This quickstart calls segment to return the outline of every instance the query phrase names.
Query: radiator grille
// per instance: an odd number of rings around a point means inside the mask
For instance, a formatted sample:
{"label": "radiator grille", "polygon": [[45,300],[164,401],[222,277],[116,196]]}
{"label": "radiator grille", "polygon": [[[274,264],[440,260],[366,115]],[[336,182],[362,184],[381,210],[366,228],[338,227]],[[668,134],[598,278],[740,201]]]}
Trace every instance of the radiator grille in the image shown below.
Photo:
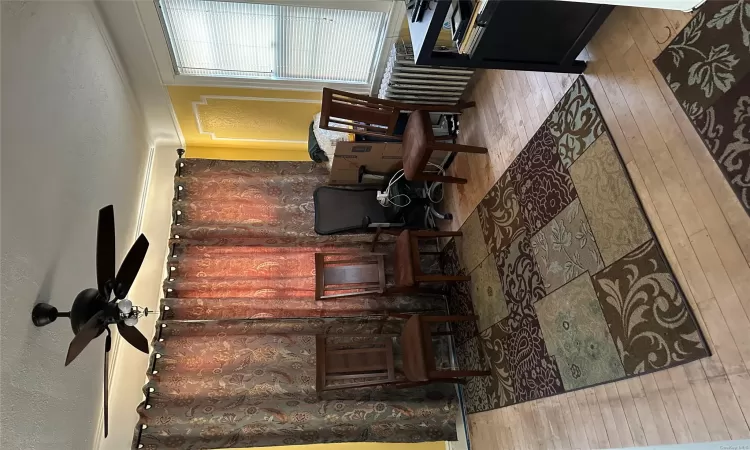
{"label": "radiator grille", "polygon": [[432,66],[419,66],[414,64],[414,56],[411,45],[399,43],[394,45],[391,50],[379,92],[379,97],[382,98],[412,103],[433,104],[456,104],[463,93],[473,73],[472,69],[453,68]]}

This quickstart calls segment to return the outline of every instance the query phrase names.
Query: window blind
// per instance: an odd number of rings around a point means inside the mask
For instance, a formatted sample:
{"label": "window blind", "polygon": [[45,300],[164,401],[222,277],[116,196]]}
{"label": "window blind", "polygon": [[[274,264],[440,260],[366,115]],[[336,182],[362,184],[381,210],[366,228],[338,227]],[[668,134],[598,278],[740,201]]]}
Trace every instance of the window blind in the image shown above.
{"label": "window blind", "polygon": [[370,83],[384,36],[387,19],[385,12],[319,8],[305,6],[273,5],[229,1],[197,0],[159,0],[167,34],[170,41],[177,74],[216,77],[303,80],[348,83]]}

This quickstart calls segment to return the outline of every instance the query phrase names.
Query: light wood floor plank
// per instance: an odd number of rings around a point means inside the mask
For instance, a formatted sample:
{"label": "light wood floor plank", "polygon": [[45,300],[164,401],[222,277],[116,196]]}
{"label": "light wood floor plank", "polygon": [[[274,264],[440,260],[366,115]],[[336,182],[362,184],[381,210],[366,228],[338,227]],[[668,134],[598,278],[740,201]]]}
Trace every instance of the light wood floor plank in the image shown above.
{"label": "light wood floor plank", "polygon": [[750,426],[750,374],[746,373],[730,374],[728,378],[740,408],[742,410],[746,426]]}
{"label": "light wood floor plank", "polygon": [[563,417],[563,408],[560,400],[557,396],[547,398],[549,407],[547,417],[550,422],[553,434],[554,433],[556,445],[559,441],[559,449],[570,449],[571,447],[570,439],[568,435],[565,419]]}
{"label": "light wood floor plank", "polygon": [[658,445],[663,443],[660,435],[658,426],[652,412],[644,389],[641,382],[637,377],[626,380],[635,404],[648,445]]}
{"label": "light wood floor plank", "polygon": [[610,447],[614,448],[625,447],[624,441],[620,436],[621,430],[616,421],[604,385],[593,388],[595,398],[599,407],[607,434]]}
{"label": "light wood floor plank", "polygon": [[[538,420],[535,416],[535,408],[531,402],[520,404],[519,407],[520,413],[523,420],[523,424],[527,431],[525,435],[526,438],[524,446],[526,448],[532,448],[537,449],[546,448],[546,443],[542,442],[542,431]],[[533,432],[528,432],[529,430],[533,430]]]}
{"label": "light wood floor plank", "polygon": [[631,447],[635,445],[629,425],[627,420],[619,393],[615,383],[610,383],[602,386],[605,390],[610,409],[614,418],[615,423],[618,429],[618,434],[620,438],[621,445],[624,447]]}
{"label": "light wood floor plank", "polygon": [[[655,445],[682,442],[750,438],[750,393],[750,308],[750,220],[655,65],[652,61],[691,17],[686,13],[617,7],[580,55],[590,61],[585,76],[657,237],[713,354],[709,357],[669,370],[470,416],[469,423],[473,449],[605,448],[614,445]],[[459,143],[487,146],[488,156],[459,155],[449,173],[470,179],[468,184],[446,186],[445,207],[455,215],[448,228],[458,229],[490,187],[504,172],[576,79],[575,75],[478,70],[468,96],[477,102],[477,108],[462,115]]]}
{"label": "light wood floor plank", "polygon": [[721,413],[732,440],[750,438],[750,429],[739,404],[733,388],[729,380],[726,376],[709,378],[709,383],[719,406]]}
{"label": "light wood floor plank", "polygon": [[704,379],[689,380],[698,405],[697,408],[701,413],[704,419],[711,441],[719,441],[732,439],[730,435],[715,397],[708,380]]}
{"label": "light wood floor plank", "polygon": [[586,397],[584,390],[579,390],[574,393],[576,402],[581,415],[582,420],[587,437],[589,447],[593,449],[602,448],[598,439],[595,426]]}
{"label": "light wood floor plank", "polygon": [[538,448],[548,450],[559,450],[559,442],[555,442],[555,438],[552,431],[550,422],[547,417],[547,399],[540,399],[530,403],[529,407],[534,417],[535,422],[537,426],[536,430],[538,431],[539,444]]}
{"label": "light wood floor plank", "polygon": [[625,164],[629,163],[632,159],[632,155],[626,138],[620,126],[614,111],[602,86],[597,77],[586,75],[585,77],[591,89],[603,118],[607,124],[613,140],[620,153]]}
{"label": "light wood floor plank", "polygon": [[638,52],[637,47],[632,47],[624,58],[608,58],[611,67],[616,73],[616,78],[622,90],[651,156],[660,174],[674,206],[677,211],[686,233],[690,235],[704,228],[702,220],[688,192],[684,182],[669,152],[662,136],[649,109],[627,64],[628,56],[631,52]]}
{"label": "light wood floor plank", "polygon": [[591,416],[597,443],[595,447],[602,448],[610,447],[609,435],[605,424],[594,388],[594,389],[587,389],[583,391]]}
{"label": "light wood floor plank", "polygon": [[522,87],[521,76],[517,73],[513,71],[505,72],[505,79],[509,82],[514,93],[515,100],[520,112],[522,119],[522,125],[525,131],[527,142],[533,135],[538,127],[535,125],[538,120],[535,116],[536,115],[535,110],[529,108],[526,99],[526,93]]}
{"label": "light wood floor plank", "polygon": [[583,449],[590,449],[590,443],[591,441],[587,435],[593,431],[586,428],[579,405],[579,403],[575,393],[568,393],[567,396],[568,403],[570,407],[572,415],[572,419],[575,427],[575,434],[577,443],[576,447]]}
{"label": "light wood floor plank", "polygon": [[692,17],[692,14],[681,11],[671,10],[662,10],[670,23],[670,27],[673,32],[674,36],[681,31],[684,26],[689,22]]}
{"label": "light wood floor plank", "polygon": [[647,446],[648,444],[641,422],[640,417],[628,384],[627,380],[622,380],[613,384],[619,396],[623,410],[633,442],[632,446]]}
{"label": "light wood floor plank", "polygon": [[513,431],[513,448],[524,448],[528,440],[525,435],[533,431],[525,428],[518,406],[513,406],[508,409],[508,416],[512,417],[511,424]]}
{"label": "light wood floor plank", "polygon": [[[656,208],[666,229],[672,240],[672,246],[683,270],[687,281],[696,298],[709,298],[713,296],[704,274],[692,249],[679,217],[659,172],[653,161],[640,132],[627,106],[622,105],[620,113],[616,112],[620,124],[629,142],[634,159],[644,180],[647,189],[650,193]],[[607,61],[599,61],[600,74],[599,79],[605,87],[605,91],[611,101],[619,95],[619,86]]]}
{"label": "light wood floor plank", "polygon": [[688,380],[685,370],[683,366],[679,366],[664,372],[670,377],[674,391],[678,399],[681,410],[684,415],[686,423],[691,435],[691,442],[706,442],[711,440],[711,438],[691,385]]}
{"label": "light wood floor plank", "polygon": [[[637,83],[647,105],[652,114],[657,127],[664,138],[668,149],[683,179],[690,180],[686,186],[700,216],[701,220],[716,243],[726,267],[730,268],[732,284],[737,288],[746,313],[750,313],[750,269],[735,240],[717,203],[694,158],[687,142],[662,94],[644,60],[643,56],[634,47],[626,54],[625,58]],[[690,234],[690,230],[685,229]]]}
{"label": "light wood floor plank", "polygon": [[508,413],[505,408],[493,412],[495,413],[488,417],[495,420],[492,421],[493,426],[489,427],[492,431],[494,437],[494,441],[500,443],[500,448],[513,448],[512,430],[509,426]]}
{"label": "light wood floor plank", "polygon": [[573,408],[569,399],[571,394],[566,393],[558,396],[557,397],[560,404],[562,417],[564,421],[564,428],[568,438],[569,448],[576,450],[577,448],[578,450],[589,447],[585,436],[581,434],[581,424],[579,419],[578,424],[574,416]]}
{"label": "light wood floor plank", "polygon": [[668,20],[663,10],[648,8],[640,8],[639,10],[643,18],[649,27],[653,36],[661,49],[664,49],[674,37],[674,31],[670,28]]}
{"label": "light wood floor plank", "polygon": [[666,371],[659,371],[652,374],[666,411],[676,439],[678,443],[686,443],[693,442],[691,432],[675,390],[674,390],[670,376]]}
{"label": "light wood floor plank", "polygon": [[711,332],[711,341],[713,345],[711,350],[715,353],[709,358],[702,358],[701,362],[708,378],[710,379],[714,377],[721,376],[725,373],[741,373],[746,371],[742,357],[736,345],[730,330],[725,321],[720,308],[715,299],[712,298],[699,304],[701,314],[705,321],[706,326]]}
{"label": "light wood floor plank", "polygon": [[687,117],[684,112],[675,116],[680,128],[687,140],[691,150],[701,170],[731,229],[733,234],[741,249],[746,261],[750,263],[750,235],[747,231],[750,227],[750,218],[741,205],[715,162]]}
{"label": "light wood floor plank", "polygon": [[738,350],[744,361],[746,371],[750,366],[750,326],[750,322],[738,298],[709,236],[704,230],[691,236],[691,241],[711,287],[715,294],[725,320],[728,325]]}
{"label": "light wood floor plank", "polygon": [[546,107],[549,112],[555,107],[556,103],[547,79],[542,72],[533,72],[532,75],[536,78],[538,86],[540,90]]}
{"label": "light wood floor plank", "polygon": [[673,428],[659,389],[651,373],[638,378],[642,385],[659,434],[661,444],[673,444],[677,443],[677,439],[675,431]]}
{"label": "light wood floor plank", "polygon": [[563,93],[560,83],[557,77],[552,73],[544,73],[544,75],[547,80],[551,90],[555,103],[558,103],[562,97]]}

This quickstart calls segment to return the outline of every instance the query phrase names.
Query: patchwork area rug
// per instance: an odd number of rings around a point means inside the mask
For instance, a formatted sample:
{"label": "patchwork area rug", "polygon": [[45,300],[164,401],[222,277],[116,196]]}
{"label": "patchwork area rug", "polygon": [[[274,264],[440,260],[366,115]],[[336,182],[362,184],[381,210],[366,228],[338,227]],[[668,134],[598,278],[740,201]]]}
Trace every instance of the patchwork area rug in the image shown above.
{"label": "patchwork area rug", "polygon": [[730,1],[710,1],[700,8],[694,17],[654,61],[732,188],[746,211],[750,214],[750,0],[734,0]]}
{"label": "patchwork area rug", "polygon": [[449,307],[451,314],[478,314],[479,321],[459,323],[454,331],[459,367],[467,369],[491,368],[492,376],[471,378],[464,389],[468,413],[484,411],[674,366],[709,355],[697,324],[651,230],[618,153],[583,77],[579,77],[539,130],[462,226],[463,236],[449,241],[443,252],[443,268],[451,274],[470,274],[471,281],[449,285]]}

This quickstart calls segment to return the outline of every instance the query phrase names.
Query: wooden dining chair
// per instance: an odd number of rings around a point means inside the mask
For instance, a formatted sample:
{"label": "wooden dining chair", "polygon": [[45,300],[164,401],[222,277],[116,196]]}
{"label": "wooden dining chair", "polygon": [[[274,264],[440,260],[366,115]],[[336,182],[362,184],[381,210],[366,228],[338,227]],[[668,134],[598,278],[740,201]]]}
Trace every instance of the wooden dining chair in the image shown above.
{"label": "wooden dining chair", "polygon": [[[400,137],[402,141],[404,177],[410,181],[423,181],[461,183],[466,183],[467,179],[427,172],[425,171],[433,151],[440,151],[474,153],[487,153],[487,148],[444,142],[446,138],[452,140],[455,136],[435,137],[429,112],[458,113],[467,108],[476,106],[474,102],[467,102],[454,105],[430,105],[405,103],[324,88],[321,109],[320,128],[377,137]],[[402,135],[394,136],[399,115],[402,111],[412,111],[409,117]]]}
{"label": "wooden dining chair", "polygon": [[428,172],[426,170],[433,151],[440,151],[464,153],[487,154],[487,148],[453,143],[443,141],[434,135],[431,119],[428,112],[424,110],[418,110],[410,114],[402,139],[403,163],[404,177],[410,181],[423,181],[465,184],[467,180],[463,178]]}
{"label": "wooden dining chair", "polygon": [[380,235],[389,234],[398,236],[395,244],[393,261],[394,269],[394,286],[388,289],[391,293],[412,291],[417,289],[420,283],[433,282],[447,282],[470,281],[472,277],[463,275],[452,275],[441,273],[434,274],[423,273],[421,266],[421,255],[439,255],[440,252],[421,251],[419,241],[423,239],[433,239],[441,237],[451,237],[462,236],[462,232],[457,232],[422,230],[393,230],[385,228],[378,228],[370,246],[374,250]]}
{"label": "wooden dining chair", "polygon": [[403,357],[403,374],[409,382],[425,384],[435,382],[466,383],[465,377],[482,376],[491,376],[491,370],[442,369],[437,367],[435,355],[433,349],[433,337],[445,335],[445,332],[436,333],[431,330],[431,324],[444,322],[477,321],[478,315],[466,316],[448,315],[444,316],[397,314],[393,313],[391,317],[406,319],[400,340]]}
{"label": "wooden dining chair", "polygon": [[460,113],[463,109],[474,106],[473,102],[464,103],[456,105],[439,105],[413,104],[346,92],[327,88],[323,88],[321,108],[320,128],[335,131],[378,137],[393,137],[395,132],[399,114],[403,112],[420,110],[429,112]]}
{"label": "wooden dining chair", "polygon": [[385,293],[386,287],[384,253],[315,253],[315,290],[316,300],[327,300],[345,297]]}
{"label": "wooden dining chair", "polygon": [[352,335],[346,337],[365,337],[372,341],[372,345],[364,346],[360,341],[355,348],[350,344],[331,344],[327,340],[339,335],[316,335],[316,390],[319,398],[325,391],[388,385],[398,385],[400,381],[405,381],[403,375],[399,381],[395,366],[392,340],[396,335],[370,335]]}

